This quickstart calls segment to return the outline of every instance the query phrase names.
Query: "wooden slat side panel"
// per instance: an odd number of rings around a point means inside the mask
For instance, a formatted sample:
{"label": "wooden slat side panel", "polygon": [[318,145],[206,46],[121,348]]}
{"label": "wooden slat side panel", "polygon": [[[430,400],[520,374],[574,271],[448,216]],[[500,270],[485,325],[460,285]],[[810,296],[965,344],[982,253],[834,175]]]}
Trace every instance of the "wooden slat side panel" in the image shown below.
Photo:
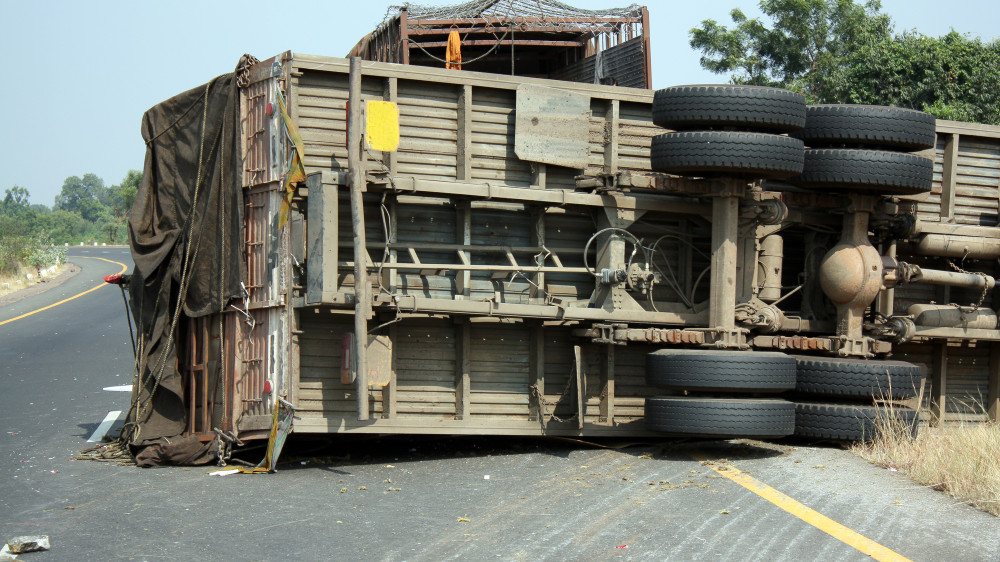
{"label": "wooden slat side panel", "polygon": [[394,350],[397,355],[397,411],[400,417],[427,415],[450,419],[454,418],[456,410],[455,393],[456,345],[454,324],[449,321],[441,320],[411,319],[400,323],[397,328],[398,340],[394,342]]}
{"label": "wooden slat side panel", "polygon": [[1000,202],[1000,143],[993,139],[980,139],[961,136],[958,149],[956,189],[956,222],[962,224],[995,226],[998,221],[998,202]]}
{"label": "wooden slat side panel", "polygon": [[297,409],[297,414],[306,417],[326,416],[328,412],[338,412],[344,415],[356,415],[357,407],[354,385],[340,383],[341,354],[344,334],[353,333],[353,323],[350,317],[342,315],[335,315],[323,310],[305,309],[300,312],[300,378]]}
{"label": "wooden slat side panel", "polygon": [[472,324],[471,329],[471,413],[473,417],[509,416],[518,419],[529,419],[529,331],[521,325],[501,325],[491,324]]}
{"label": "wooden slat side panel", "polygon": [[983,407],[988,395],[990,342],[953,342],[948,344],[948,369],[946,391],[947,396],[946,411],[950,413],[983,414]]}

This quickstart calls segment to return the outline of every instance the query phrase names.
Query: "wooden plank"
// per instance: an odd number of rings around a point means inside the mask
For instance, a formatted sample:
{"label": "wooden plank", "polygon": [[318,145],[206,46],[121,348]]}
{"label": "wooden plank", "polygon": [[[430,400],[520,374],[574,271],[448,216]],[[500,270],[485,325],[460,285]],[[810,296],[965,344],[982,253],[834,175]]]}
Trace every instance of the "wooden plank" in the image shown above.
{"label": "wooden plank", "polygon": [[356,57],[350,60],[349,125],[348,134],[349,168],[351,175],[351,209],[355,259],[354,276],[362,281],[355,284],[355,312],[354,323],[355,335],[354,340],[358,414],[359,421],[369,420],[369,410],[367,346],[367,321],[371,311],[371,302],[366,268],[362,256],[367,256],[364,213],[363,193],[366,187],[366,175],[361,147],[362,138],[361,85],[362,80],[361,59]]}
{"label": "wooden plank", "polygon": [[461,85],[460,89],[457,112],[457,147],[456,180],[465,181],[471,179],[472,137],[472,85]]}
{"label": "wooden plank", "polygon": [[606,114],[605,130],[604,159],[603,167],[605,173],[614,174],[618,173],[619,139],[620,113],[620,104],[619,100],[607,100],[608,107]]}
{"label": "wooden plank", "polygon": [[937,426],[944,422],[945,418],[946,410],[948,358],[948,349],[946,341],[934,342],[934,348],[932,364],[930,405],[931,415],[931,425]]}
{"label": "wooden plank", "polygon": [[581,351],[581,347],[577,345],[573,347],[576,383],[577,410],[577,428],[583,429],[585,414],[585,408],[584,404],[586,388],[585,383],[585,377],[583,373],[583,365]]}
{"label": "wooden plank", "polygon": [[530,359],[529,370],[529,387],[531,399],[530,406],[530,418],[536,420],[543,418],[543,405],[541,401],[545,393],[545,333],[543,327],[539,324],[535,324],[531,329],[529,352]]}
{"label": "wooden plank", "polygon": [[987,401],[985,408],[990,420],[995,423],[1000,422],[1000,343],[996,343],[991,344],[990,350],[989,379],[988,384]]}
{"label": "wooden plank", "polygon": [[456,323],[456,348],[455,415],[456,419],[464,420],[469,418],[471,410],[471,372],[472,368],[471,327],[467,320]]}
{"label": "wooden plank", "polygon": [[949,134],[946,139],[942,167],[942,179],[940,199],[940,210],[941,222],[954,222],[957,170],[958,164],[957,160],[960,136],[957,134]]}
{"label": "wooden plank", "polygon": [[602,352],[601,371],[601,382],[602,386],[600,394],[600,407],[599,422],[614,425],[615,409],[615,346],[611,344],[607,344]]}

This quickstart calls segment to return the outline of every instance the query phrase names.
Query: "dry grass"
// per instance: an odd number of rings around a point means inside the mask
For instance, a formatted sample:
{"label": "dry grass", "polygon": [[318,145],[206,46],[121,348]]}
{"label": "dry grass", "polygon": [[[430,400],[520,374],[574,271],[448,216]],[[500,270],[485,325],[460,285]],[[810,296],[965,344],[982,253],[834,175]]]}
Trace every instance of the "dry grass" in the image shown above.
{"label": "dry grass", "polygon": [[[40,282],[36,274],[36,269],[32,267],[19,266],[16,272],[8,274],[0,275],[0,297],[16,291],[30,287]],[[47,275],[44,279],[51,279],[65,271],[68,266],[63,262],[54,270]],[[32,277],[30,280],[26,277],[29,273]]]}
{"label": "dry grass", "polygon": [[911,438],[909,427],[904,427],[890,415],[881,424],[878,437],[872,443],[856,443],[851,451],[872,463],[888,468],[896,468],[918,483],[949,494],[958,500],[1000,517],[1000,424],[993,422],[971,422],[936,428],[922,428],[916,439]]}

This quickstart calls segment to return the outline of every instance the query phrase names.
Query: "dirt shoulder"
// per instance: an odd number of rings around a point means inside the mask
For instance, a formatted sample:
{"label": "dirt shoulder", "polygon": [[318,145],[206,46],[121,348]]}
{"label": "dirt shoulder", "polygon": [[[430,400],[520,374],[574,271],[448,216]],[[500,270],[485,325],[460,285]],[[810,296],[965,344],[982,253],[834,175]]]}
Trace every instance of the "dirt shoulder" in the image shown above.
{"label": "dirt shoulder", "polygon": [[0,297],[0,307],[17,302],[25,298],[36,295],[57,287],[69,279],[78,274],[81,270],[80,266],[68,261],[55,276],[41,279],[36,283],[30,286],[9,293]]}

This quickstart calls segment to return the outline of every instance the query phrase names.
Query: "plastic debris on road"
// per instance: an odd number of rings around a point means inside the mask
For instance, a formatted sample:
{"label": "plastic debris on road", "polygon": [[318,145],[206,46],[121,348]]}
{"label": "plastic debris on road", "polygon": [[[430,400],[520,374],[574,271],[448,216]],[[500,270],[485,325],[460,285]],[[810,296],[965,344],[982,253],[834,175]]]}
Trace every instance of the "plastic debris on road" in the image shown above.
{"label": "plastic debris on road", "polygon": [[219,470],[207,473],[210,475],[217,476],[224,476],[238,473],[240,469],[225,469]]}

